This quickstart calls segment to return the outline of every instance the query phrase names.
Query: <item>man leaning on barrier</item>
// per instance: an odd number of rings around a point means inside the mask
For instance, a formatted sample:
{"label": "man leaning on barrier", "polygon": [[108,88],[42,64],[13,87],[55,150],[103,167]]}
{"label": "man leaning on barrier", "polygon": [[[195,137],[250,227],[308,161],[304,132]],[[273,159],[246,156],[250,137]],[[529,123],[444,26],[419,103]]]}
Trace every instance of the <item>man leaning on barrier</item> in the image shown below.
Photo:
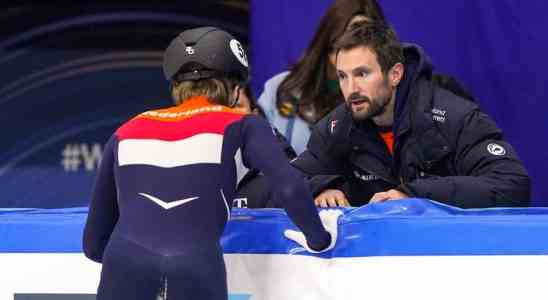
{"label": "man leaning on barrier", "polygon": [[527,172],[514,149],[503,137],[502,133],[491,118],[481,111],[476,104],[432,83],[432,66],[429,59],[420,47],[413,45],[402,46],[390,26],[382,22],[362,22],[341,36],[334,46],[337,53],[336,62],[337,74],[345,102],[320,121],[314,128],[306,149],[292,164],[310,176],[317,206],[357,206],[365,204],[414,197],[427,198],[462,208],[477,208],[501,206],[527,206],[530,198],[530,182]]}

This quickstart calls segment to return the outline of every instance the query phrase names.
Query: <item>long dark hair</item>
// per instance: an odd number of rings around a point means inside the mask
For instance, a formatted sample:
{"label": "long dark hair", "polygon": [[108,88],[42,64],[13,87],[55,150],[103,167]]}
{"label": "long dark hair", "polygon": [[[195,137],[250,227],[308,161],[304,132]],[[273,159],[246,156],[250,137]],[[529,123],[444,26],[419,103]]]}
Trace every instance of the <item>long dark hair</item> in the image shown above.
{"label": "long dark hair", "polygon": [[[310,123],[314,123],[325,115],[343,101],[342,95],[338,89],[332,90],[328,89],[328,79],[327,75],[329,66],[328,57],[332,50],[332,46],[335,41],[345,30],[350,20],[357,15],[362,15],[373,21],[384,21],[385,17],[382,9],[376,0],[336,0],[321,19],[318,28],[304,54],[290,70],[289,74],[282,82],[277,90],[276,105],[281,115],[288,117],[297,115]],[[306,112],[314,112],[307,115]]]}

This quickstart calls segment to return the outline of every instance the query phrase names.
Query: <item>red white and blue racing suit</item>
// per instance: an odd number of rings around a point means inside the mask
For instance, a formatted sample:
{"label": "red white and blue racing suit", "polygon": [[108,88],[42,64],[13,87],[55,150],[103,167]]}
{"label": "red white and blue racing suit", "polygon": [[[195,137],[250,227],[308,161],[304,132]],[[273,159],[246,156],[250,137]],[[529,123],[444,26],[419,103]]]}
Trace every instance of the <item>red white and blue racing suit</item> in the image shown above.
{"label": "red white and blue racing suit", "polygon": [[309,191],[300,173],[290,165],[266,121],[252,115],[246,115],[224,106],[213,104],[204,97],[194,97],[175,107],[144,112],[121,126],[111,138],[106,146],[94,189],[84,233],[84,251],[87,257],[103,264],[97,299],[153,299],[161,292],[171,299],[227,300],[226,272],[219,241],[230,214],[230,206],[238,182],[250,168],[261,170],[269,180],[273,191],[285,206],[289,216],[305,234],[311,248],[324,249],[330,242],[330,237],[320,222]]}

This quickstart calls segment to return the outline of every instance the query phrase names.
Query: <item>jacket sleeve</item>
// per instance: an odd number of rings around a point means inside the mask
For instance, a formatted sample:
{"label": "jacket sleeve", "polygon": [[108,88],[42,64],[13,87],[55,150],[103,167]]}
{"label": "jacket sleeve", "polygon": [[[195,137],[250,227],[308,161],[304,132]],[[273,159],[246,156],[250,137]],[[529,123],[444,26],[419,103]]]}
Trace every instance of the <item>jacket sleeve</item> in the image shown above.
{"label": "jacket sleeve", "polygon": [[[283,208],[283,203],[278,203],[277,199],[272,198],[270,188],[262,173],[252,169],[243,177],[237,187],[237,196],[240,198],[246,198],[248,207],[251,208]],[[281,147],[286,156],[287,160],[293,160],[297,155],[294,150],[282,134],[277,131],[274,127],[273,129],[276,139]]]}
{"label": "jacket sleeve", "polygon": [[115,161],[114,152],[115,136],[112,136],[106,145],[96,179],[94,186],[87,219],[84,230],[83,241],[83,249],[86,256],[90,259],[99,263],[102,261],[103,253],[119,216],[118,211],[116,186],[114,174],[114,165]]}
{"label": "jacket sleeve", "polygon": [[314,197],[327,189],[336,189],[343,190],[345,182],[344,176],[333,169],[329,169],[319,157],[315,156],[313,151],[306,150],[302,154],[290,162],[293,166],[303,172],[307,177],[307,181],[310,187],[310,189]]}
{"label": "jacket sleeve", "polygon": [[401,186],[400,189],[416,197],[424,197],[459,207],[466,208],[478,208],[508,206],[528,206],[530,199],[530,180],[526,170],[512,146],[504,140],[501,131],[489,117],[478,110],[474,110],[464,118],[462,128],[458,134],[454,165],[458,176],[439,177],[416,180]]}
{"label": "jacket sleeve", "polygon": [[345,148],[347,143],[344,137],[349,129],[348,124],[344,124],[343,120],[333,123],[329,115],[318,122],[314,127],[307,145],[307,149],[297,157],[291,161],[292,165],[304,173],[308,178],[309,184],[314,196],[329,188],[344,190],[345,181],[343,167],[345,164],[343,157],[347,156],[350,152]]}
{"label": "jacket sleeve", "polygon": [[242,133],[244,138],[243,155],[243,160],[246,167],[256,169],[262,171],[269,183],[274,197],[280,200],[292,221],[302,230],[305,235],[310,246],[314,249],[322,249],[330,245],[331,237],[324,228],[319,218],[309,190],[305,184],[304,179],[298,171],[290,165],[278,142],[275,137],[272,129],[265,121],[254,116],[247,116],[244,120]]}

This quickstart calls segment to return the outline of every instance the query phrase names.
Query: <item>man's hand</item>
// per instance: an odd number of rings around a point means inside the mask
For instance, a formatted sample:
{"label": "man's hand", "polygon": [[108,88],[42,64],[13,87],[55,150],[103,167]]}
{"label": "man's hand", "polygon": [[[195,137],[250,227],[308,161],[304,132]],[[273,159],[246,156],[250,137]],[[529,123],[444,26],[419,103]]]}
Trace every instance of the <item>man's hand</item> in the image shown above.
{"label": "man's hand", "polygon": [[333,209],[328,210],[324,210],[320,211],[319,216],[322,223],[324,227],[331,237],[331,242],[325,249],[317,250],[312,250],[309,246],[305,236],[302,232],[288,229],[284,231],[284,236],[289,239],[292,240],[304,248],[308,251],[312,253],[320,253],[328,251],[334,248],[337,240],[338,232],[338,218],[343,214],[341,210]]}
{"label": "man's hand", "polygon": [[370,199],[369,203],[377,203],[386,201],[391,200],[398,200],[408,198],[410,197],[406,194],[394,189],[391,189],[387,191],[374,194],[372,198]]}
{"label": "man's hand", "polygon": [[350,205],[345,195],[342,191],[334,189],[327,189],[318,195],[314,200],[315,205],[321,207],[346,207]]}

